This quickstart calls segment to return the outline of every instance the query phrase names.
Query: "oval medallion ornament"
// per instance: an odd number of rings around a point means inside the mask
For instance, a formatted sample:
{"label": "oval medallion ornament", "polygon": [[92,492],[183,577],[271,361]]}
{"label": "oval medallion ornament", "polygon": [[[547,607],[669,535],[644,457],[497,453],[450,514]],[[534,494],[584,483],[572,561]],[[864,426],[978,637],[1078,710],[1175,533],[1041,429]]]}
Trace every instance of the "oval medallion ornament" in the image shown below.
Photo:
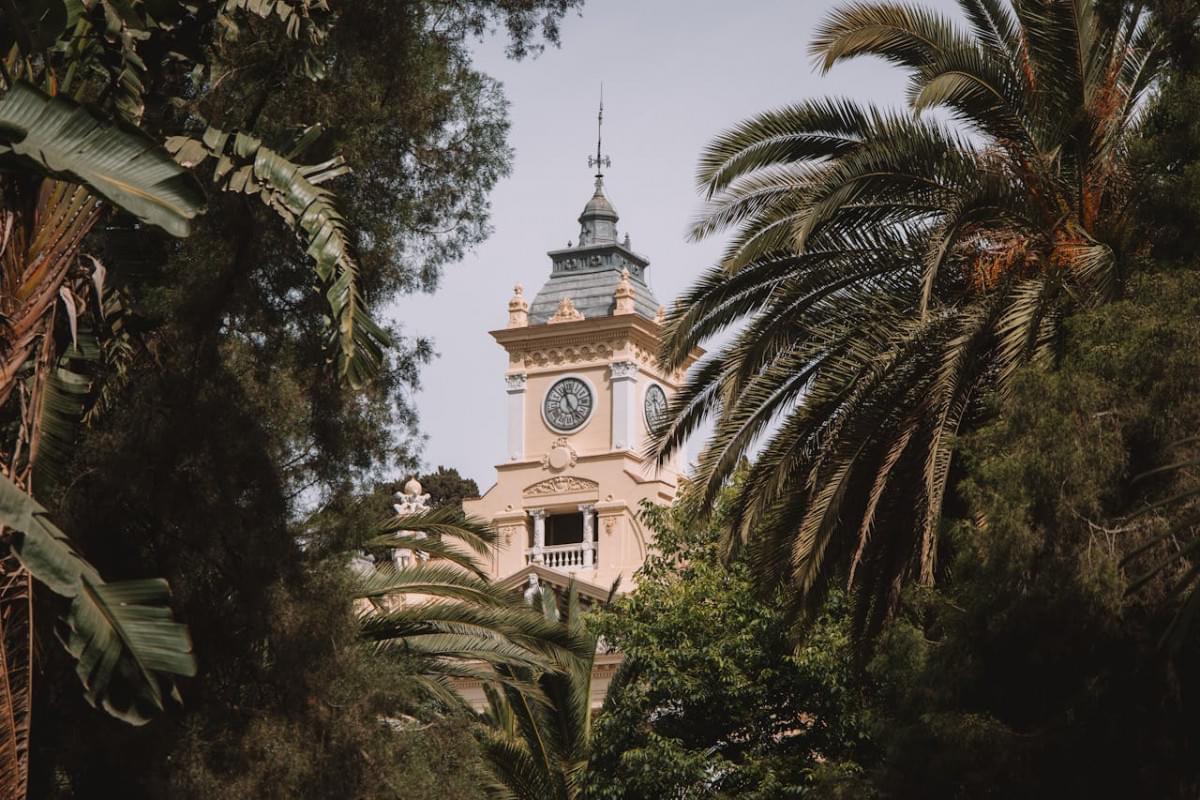
{"label": "oval medallion ornament", "polygon": [[564,447],[556,447],[549,452],[547,459],[547,466],[552,469],[556,470],[560,470],[564,469],[571,464],[572,456],[571,451]]}
{"label": "oval medallion ornament", "polygon": [[543,415],[549,426],[558,431],[566,432],[576,430],[588,420],[594,407],[594,399],[590,387],[583,381],[577,378],[569,377],[556,382],[546,394],[543,406]]}
{"label": "oval medallion ornament", "polygon": [[667,419],[667,399],[664,391],[658,384],[652,384],[646,390],[644,402],[644,411],[646,423],[649,430],[654,431]]}

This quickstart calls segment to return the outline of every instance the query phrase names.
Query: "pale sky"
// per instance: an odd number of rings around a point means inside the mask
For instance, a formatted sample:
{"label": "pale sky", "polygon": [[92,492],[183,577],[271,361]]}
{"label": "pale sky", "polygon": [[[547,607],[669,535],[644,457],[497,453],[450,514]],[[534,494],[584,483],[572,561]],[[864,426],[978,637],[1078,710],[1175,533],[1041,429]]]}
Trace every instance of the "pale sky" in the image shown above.
{"label": "pale sky", "polygon": [[[487,333],[507,323],[507,303],[515,283],[521,282],[530,301],[550,273],[547,252],[579,237],[577,218],[593,189],[586,157],[595,150],[597,100],[602,81],[605,95],[604,149],[613,160],[606,177],[606,193],[620,215],[619,231],[630,234],[634,250],[652,261],[646,277],[660,302],[666,305],[718,257],[722,241],[687,242],[686,229],[699,205],[694,179],[697,156],[708,141],[723,130],[760,111],[817,96],[845,96],[887,104],[903,103],[903,83],[895,70],[874,59],[849,62],[821,77],[807,55],[811,31],[829,10],[847,0],[590,0],[581,14],[564,20],[561,48],[522,62],[506,61],[500,40],[485,42],[478,49],[477,65],[502,82],[511,105],[513,170],[492,192],[493,235],[461,263],[448,267],[437,293],[406,298],[393,309],[407,334],[431,337],[439,357],[423,369],[417,404],[426,441],[421,459],[427,467],[456,467],[485,491],[495,480],[494,465],[503,461],[505,442],[504,352]],[[925,0],[924,4],[955,14],[954,0]]]}

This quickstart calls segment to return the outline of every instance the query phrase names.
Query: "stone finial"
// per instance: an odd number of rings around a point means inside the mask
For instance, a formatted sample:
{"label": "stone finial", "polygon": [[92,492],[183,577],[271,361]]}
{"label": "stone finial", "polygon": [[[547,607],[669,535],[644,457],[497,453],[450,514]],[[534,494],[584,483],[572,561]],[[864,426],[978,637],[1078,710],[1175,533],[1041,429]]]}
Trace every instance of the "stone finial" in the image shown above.
{"label": "stone finial", "polygon": [[584,319],[583,314],[578,311],[570,297],[563,297],[560,302],[556,311],[548,320],[548,324],[554,324],[575,321]]}
{"label": "stone finial", "polygon": [[407,515],[427,512],[431,494],[424,493],[422,485],[413,475],[405,484],[402,490],[394,493],[394,498],[397,502],[392,505],[397,515]]}
{"label": "stone finial", "polygon": [[508,304],[509,317],[508,328],[528,326],[528,311],[529,305],[523,295],[523,286],[519,283],[514,286],[514,293]]}
{"label": "stone finial", "polygon": [[633,314],[635,311],[635,296],[628,268],[623,268],[621,274],[621,278],[616,287],[614,292],[615,306],[614,315]]}
{"label": "stone finial", "polygon": [[664,324],[667,311],[666,307],[664,305],[660,305],[657,310],[654,321],[660,325]]}

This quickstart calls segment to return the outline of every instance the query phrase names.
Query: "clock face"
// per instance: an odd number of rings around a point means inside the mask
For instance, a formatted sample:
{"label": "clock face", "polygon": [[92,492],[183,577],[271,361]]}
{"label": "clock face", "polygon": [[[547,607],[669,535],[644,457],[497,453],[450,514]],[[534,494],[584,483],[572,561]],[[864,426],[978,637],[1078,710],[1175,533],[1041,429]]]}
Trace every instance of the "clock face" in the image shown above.
{"label": "clock face", "polygon": [[584,424],[590,416],[594,405],[594,400],[591,389],[581,379],[568,377],[556,382],[546,394],[543,407],[543,413],[546,421],[553,429],[564,432],[575,430]]}
{"label": "clock face", "polygon": [[664,390],[656,384],[651,384],[645,393],[644,406],[644,411],[646,423],[649,429],[653,431],[666,420],[667,412],[667,400]]}

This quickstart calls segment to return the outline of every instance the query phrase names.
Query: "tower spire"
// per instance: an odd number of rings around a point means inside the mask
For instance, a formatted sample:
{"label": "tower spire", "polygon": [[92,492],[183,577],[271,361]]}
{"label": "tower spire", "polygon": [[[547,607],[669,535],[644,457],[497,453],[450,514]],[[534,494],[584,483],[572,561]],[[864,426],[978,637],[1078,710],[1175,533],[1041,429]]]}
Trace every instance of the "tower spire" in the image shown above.
{"label": "tower spire", "polygon": [[596,181],[596,188],[599,189],[602,185],[603,173],[601,169],[611,167],[611,159],[602,153],[602,133],[603,111],[603,83],[601,83],[597,131],[597,148],[595,157],[589,155],[588,162],[589,167],[596,167],[597,171],[595,175]]}

